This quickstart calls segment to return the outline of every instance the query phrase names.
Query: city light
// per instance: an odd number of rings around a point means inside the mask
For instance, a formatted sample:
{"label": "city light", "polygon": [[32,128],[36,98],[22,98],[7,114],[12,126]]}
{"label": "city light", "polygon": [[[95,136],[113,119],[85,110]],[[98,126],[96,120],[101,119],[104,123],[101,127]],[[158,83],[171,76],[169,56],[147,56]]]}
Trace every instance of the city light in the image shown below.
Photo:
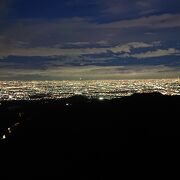
{"label": "city light", "polygon": [[103,97],[99,97],[99,100],[104,100],[104,98]]}
{"label": "city light", "polygon": [[0,139],[6,139],[6,135],[2,135],[4,136]]}
{"label": "city light", "polygon": [[[107,99],[119,98],[125,96],[129,96],[135,93],[147,93],[158,92],[165,95],[180,95],[180,79],[148,79],[146,80],[92,80],[70,81],[0,81],[0,101],[9,100],[27,100],[50,99],[56,99],[67,98],[71,97],[75,95],[80,95],[85,96],[89,98],[95,98],[100,100]],[[20,112],[19,116],[23,115]]]}

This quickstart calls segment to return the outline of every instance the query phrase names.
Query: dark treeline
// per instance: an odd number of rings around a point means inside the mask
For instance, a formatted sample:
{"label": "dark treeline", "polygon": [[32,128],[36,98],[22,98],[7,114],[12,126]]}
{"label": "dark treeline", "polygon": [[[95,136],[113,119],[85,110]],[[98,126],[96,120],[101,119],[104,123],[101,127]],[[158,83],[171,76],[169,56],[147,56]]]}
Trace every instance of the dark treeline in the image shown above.
{"label": "dark treeline", "polygon": [[[57,100],[20,101],[7,101],[1,102],[0,109],[0,124],[1,146],[4,153],[0,155],[5,159],[2,164],[4,168],[4,174],[9,175],[8,171],[15,175],[29,174],[30,176],[37,175],[63,175],[67,176],[71,175],[81,177],[97,176],[102,179],[107,172],[112,171],[118,172],[118,167],[114,164],[122,165],[121,172],[129,165],[137,166],[135,162],[142,162],[142,164],[153,160],[158,151],[158,147],[164,149],[171,147],[177,150],[177,142],[179,142],[179,118],[180,96],[165,96],[158,93],[150,94],[135,94],[129,97],[124,97],[119,99],[105,100],[88,99],[82,96],[75,96],[67,99]],[[162,162],[163,156],[162,150]]]}

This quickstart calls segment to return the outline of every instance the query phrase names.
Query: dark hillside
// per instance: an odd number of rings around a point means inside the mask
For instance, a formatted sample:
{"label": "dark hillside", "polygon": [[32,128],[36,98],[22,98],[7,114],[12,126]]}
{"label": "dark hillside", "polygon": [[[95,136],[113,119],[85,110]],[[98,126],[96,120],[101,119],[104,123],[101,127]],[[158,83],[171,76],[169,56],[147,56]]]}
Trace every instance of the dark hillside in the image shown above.
{"label": "dark hillside", "polygon": [[[86,177],[90,172],[91,167],[91,173],[103,175],[104,163],[115,163],[114,158],[121,159],[121,163],[127,163],[129,157],[131,159],[138,155],[141,160],[141,155],[145,153],[147,149],[152,149],[162,146],[168,146],[175,147],[180,139],[179,114],[180,100],[180,96],[164,96],[158,93],[152,94],[135,94],[130,97],[125,97],[120,99],[106,100],[91,100],[81,96],[76,96],[71,98],[59,100],[23,101],[17,101],[1,102],[0,111],[0,130],[1,137],[7,138],[1,140],[1,147],[6,151],[3,156],[8,164],[6,169],[19,175],[19,168],[22,172],[42,175],[61,175],[74,173],[75,175],[83,173]],[[138,149],[138,154],[134,154]]]}

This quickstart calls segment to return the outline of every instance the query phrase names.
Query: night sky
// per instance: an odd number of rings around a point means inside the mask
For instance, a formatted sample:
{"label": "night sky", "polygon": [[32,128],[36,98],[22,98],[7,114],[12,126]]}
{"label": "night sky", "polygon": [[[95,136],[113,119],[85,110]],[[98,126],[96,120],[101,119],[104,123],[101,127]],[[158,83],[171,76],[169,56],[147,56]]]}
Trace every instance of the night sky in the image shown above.
{"label": "night sky", "polygon": [[121,79],[144,78],[175,78],[180,77],[180,0],[77,0],[0,0],[0,80],[55,80],[72,79],[76,80],[81,79]]}

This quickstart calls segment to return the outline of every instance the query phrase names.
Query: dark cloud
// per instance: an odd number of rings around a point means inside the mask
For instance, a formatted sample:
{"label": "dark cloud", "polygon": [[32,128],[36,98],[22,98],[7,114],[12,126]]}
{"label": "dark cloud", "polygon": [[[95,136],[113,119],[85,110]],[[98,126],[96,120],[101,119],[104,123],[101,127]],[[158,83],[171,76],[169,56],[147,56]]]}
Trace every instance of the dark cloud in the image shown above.
{"label": "dark cloud", "polygon": [[[158,13],[178,13],[180,9],[180,5],[179,0],[172,0],[174,1],[168,0],[145,0],[147,1],[141,0],[129,0],[131,1],[123,0],[114,0],[108,1],[110,0],[100,0],[100,4],[102,5],[102,12],[106,17],[111,16],[115,18],[116,19],[120,18],[118,19],[132,18],[137,17],[143,15],[152,15]],[[117,17],[117,15],[122,15],[119,17]]]}
{"label": "dark cloud", "polygon": [[6,28],[9,26],[10,22],[9,15],[11,14],[12,10],[12,5],[14,1],[15,0],[0,0],[0,41],[2,41],[2,38],[1,33],[7,30]]}
{"label": "dark cloud", "polygon": [[[86,42],[85,47],[88,47],[87,43],[97,45],[98,42],[108,42],[112,45],[136,41],[140,41],[145,42],[161,40],[162,41],[170,39],[171,40],[179,40],[180,28],[180,14],[161,14],[163,15],[145,16],[139,18],[128,20],[117,21],[109,23],[101,23],[101,24],[92,22],[87,19],[77,18],[66,19],[62,20],[58,19],[54,20],[41,20],[43,19],[17,21],[9,27],[4,32],[0,34],[1,41],[0,42],[0,50],[3,51],[9,50],[10,51],[20,46],[24,46],[25,48],[46,47],[61,47],[65,44],[77,45],[77,42],[81,43],[81,48],[83,42]],[[153,34],[153,37],[146,34],[147,32]]]}
{"label": "dark cloud", "polygon": [[10,10],[10,8],[13,2],[13,0],[1,0],[0,3],[0,18],[1,20],[7,16]]}

